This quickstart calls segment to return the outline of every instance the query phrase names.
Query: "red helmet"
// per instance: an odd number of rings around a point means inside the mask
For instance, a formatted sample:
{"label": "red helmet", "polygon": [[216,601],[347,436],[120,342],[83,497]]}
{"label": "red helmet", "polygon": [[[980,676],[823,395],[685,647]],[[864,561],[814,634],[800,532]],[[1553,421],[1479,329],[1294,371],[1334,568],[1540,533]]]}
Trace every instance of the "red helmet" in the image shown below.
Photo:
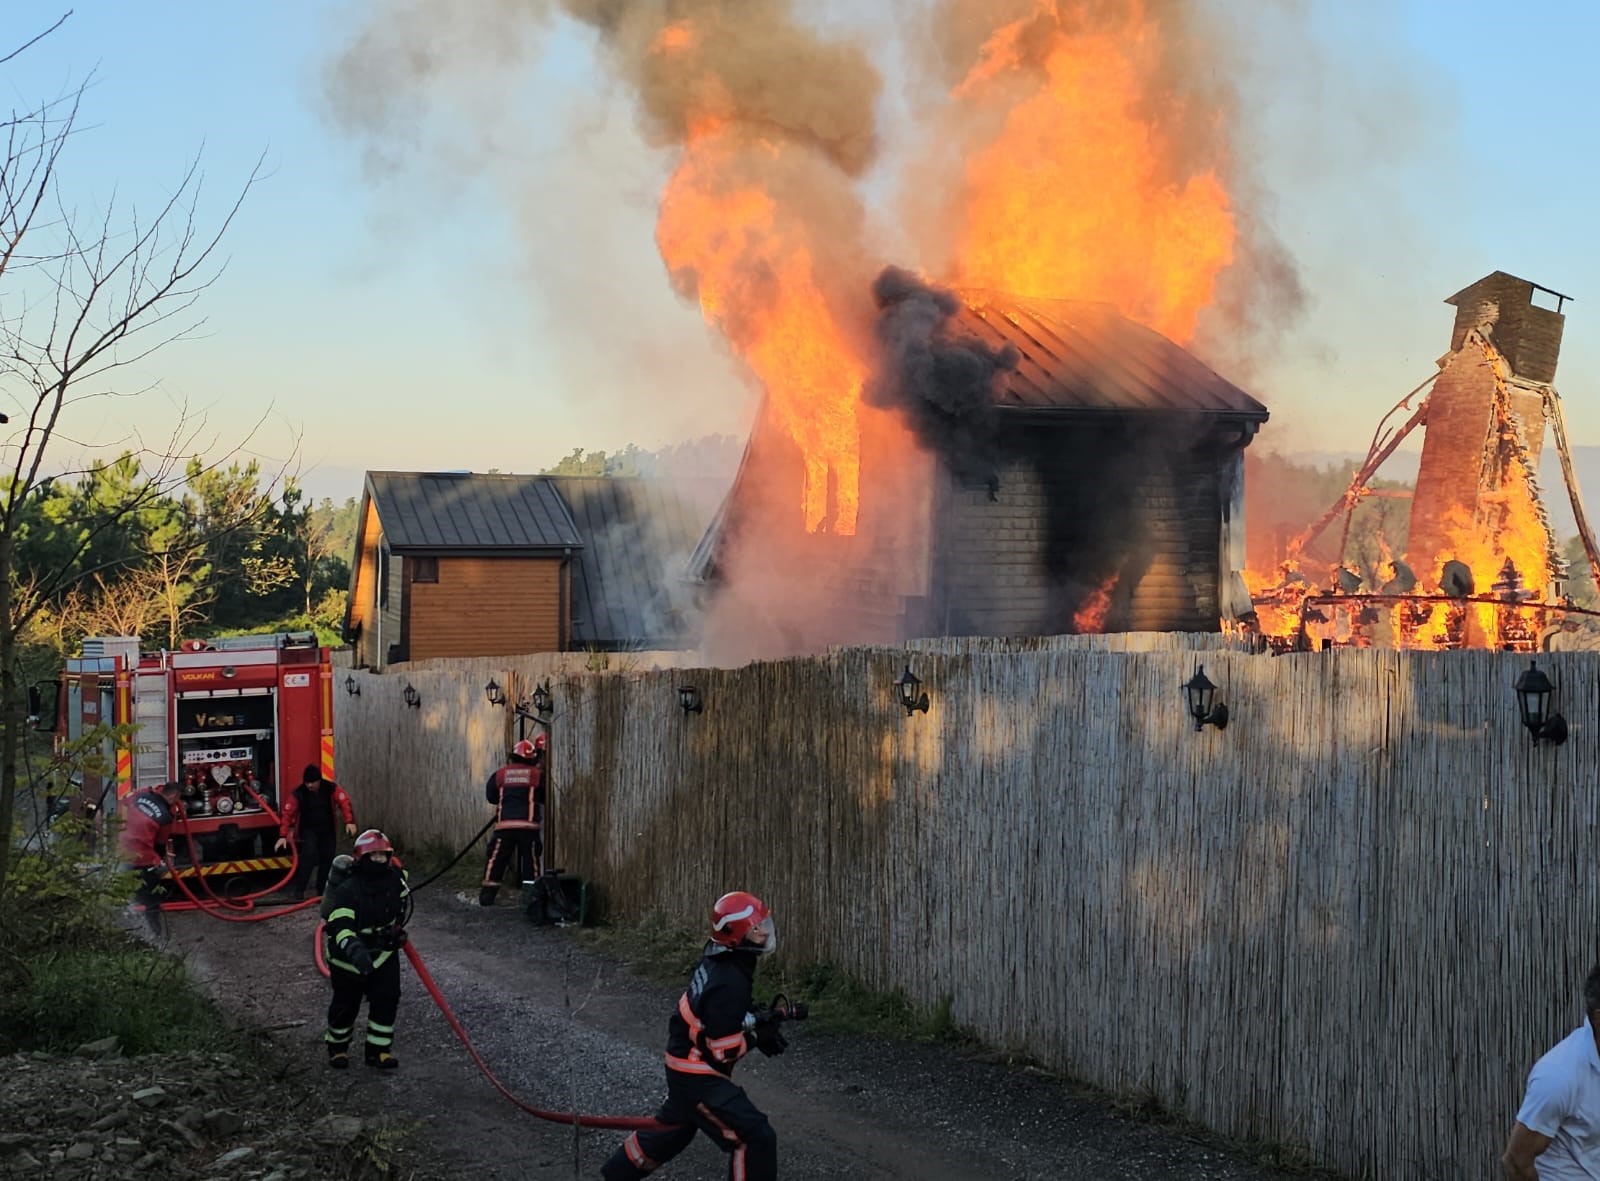
{"label": "red helmet", "polygon": [[511,751],[511,756],[516,759],[530,761],[534,758],[535,746],[533,742],[524,739],[516,742]]}
{"label": "red helmet", "polygon": [[548,747],[548,738],[546,734],[541,732],[535,736],[532,742],[533,749],[538,752],[545,752]]}
{"label": "red helmet", "polygon": [[771,953],[777,946],[777,934],[769,909],[759,898],[747,892],[737,891],[723,895],[713,904],[711,940],[724,947],[756,951],[761,954]]}
{"label": "red helmet", "polygon": [[354,851],[357,858],[380,852],[393,854],[393,846],[384,833],[376,829],[368,829],[360,834],[355,840]]}

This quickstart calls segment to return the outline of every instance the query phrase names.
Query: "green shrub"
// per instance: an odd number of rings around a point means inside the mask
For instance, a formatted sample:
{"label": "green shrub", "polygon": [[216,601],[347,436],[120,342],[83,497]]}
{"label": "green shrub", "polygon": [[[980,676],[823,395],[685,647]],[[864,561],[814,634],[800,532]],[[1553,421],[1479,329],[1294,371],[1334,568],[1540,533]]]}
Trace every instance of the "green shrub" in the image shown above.
{"label": "green shrub", "polygon": [[216,1010],[192,987],[179,961],[132,944],[119,951],[81,950],[36,958],[29,962],[26,988],[0,1002],[0,1051],[33,1050],[68,1052],[82,1044],[115,1035],[125,1054],[214,1048],[232,1044],[233,1039]]}

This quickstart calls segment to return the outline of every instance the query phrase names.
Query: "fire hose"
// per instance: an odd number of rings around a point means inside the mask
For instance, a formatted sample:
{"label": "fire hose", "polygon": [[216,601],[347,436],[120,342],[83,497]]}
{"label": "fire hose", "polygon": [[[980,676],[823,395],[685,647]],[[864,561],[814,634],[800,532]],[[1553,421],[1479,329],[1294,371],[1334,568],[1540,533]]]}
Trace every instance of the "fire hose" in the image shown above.
{"label": "fire hose", "polygon": [[[411,941],[408,937],[402,942],[401,947],[423,986],[480,1071],[497,1091],[522,1111],[549,1122],[599,1129],[656,1131],[676,1127],[651,1117],[592,1115],[539,1108],[517,1097],[492,1071],[472,1042],[464,1027],[454,1013]],[[313,953],[318,972],[326,977],[331,974],[322,949],[324,923],[319,923],[313,934]]]}
{"label": "fire hose", "polygon": [[[213,918],[234,922],[258,922],[303,910],[317,903],[317,897],[288,906],[251,914],[229,914],[225,911],[254,911],[254,899],[279,889],[292,878],[298,863],[298,848],[290,837],[291,861],[288,874],[271,888],[246,895],[240,902],[221,898],[212,890],[203,873],[196,874],[210,902],[202,901],[194,892],[169,859],[165,862],[170,877],[187,899],[189,905]],[[201,863],[197,853],[192,831],[189,826],[186,812],[179,810],[178,815],[179,824],[189,851],[191,864],[198,869]],[[275,822],[279,822],[278,814],[246,783],[244,788],[267,815]]]}

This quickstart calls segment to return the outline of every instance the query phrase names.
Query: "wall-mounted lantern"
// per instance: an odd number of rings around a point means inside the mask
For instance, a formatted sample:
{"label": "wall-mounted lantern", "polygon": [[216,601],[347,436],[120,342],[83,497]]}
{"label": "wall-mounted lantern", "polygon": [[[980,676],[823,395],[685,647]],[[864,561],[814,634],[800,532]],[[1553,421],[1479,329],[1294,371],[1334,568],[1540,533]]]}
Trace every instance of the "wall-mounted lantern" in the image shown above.
{"label": "wall-mounted lantern", "polygon": [[489,703],[494,707],[501,707],[505,705],[507,699],[504,689],[491,677],[484,690]]}
{"label": "wall-mounted lantern", "polygon": [[1214,701],[1217,688],[1204,674],[1203,666],[1198,666],[1193,678],[1182,686],[1186,696],[1188,713],[1194,724],[1196,732],[1202,731],[1207,724],[1213,725],[1220,730],[1225,729],[1228,722],[1228,711],[1225,705]]}
{"label": "wall-mounted lantern", "polygon": [[1554,685],[1544,673],[1537,668],[1536,662],[1530,660],[1530,667],[1519,676],[1514,684],[1521,720],[1535,741],[1542,739],[1558,745],[1564,742],[1568,735],[1567,723],[1562,715],[1550,711]]}
{"label": "wall-mounted lantern", "polygon": [[403,692],[403,699],[407,707],[412,708],[420,708],[420,695],[416,689],[408,682]]}
{"label": "wall-mounted lantern", "polygon": [[903,674],[894,684],[897,694],[898,703],[905,708],[908,717],[919,711],[924,713],[928,712],[930,705],[929,695],[925,692],[919,692],[922,683],[912,672],[908,664]]}
{"label": "wall-mounted lantern", "polygon": [[357,696],[361,695],[361,690],[359,684],[354,680],[353,675],[347,675],[344,685],[348,696]]}
{"label": "wall-mounted lantern", "polygon": [[536,715],[547,715],[553,710],[553,697],[548,679],[536,687],[532,695],[532,706]]}
{"label": "wall-mounted lantern", "polygon": [[679,705],[686,715],[691,713],[698,714],[703,712],[704,706],[700,692],[696,686],[679,686],[678,691]]}

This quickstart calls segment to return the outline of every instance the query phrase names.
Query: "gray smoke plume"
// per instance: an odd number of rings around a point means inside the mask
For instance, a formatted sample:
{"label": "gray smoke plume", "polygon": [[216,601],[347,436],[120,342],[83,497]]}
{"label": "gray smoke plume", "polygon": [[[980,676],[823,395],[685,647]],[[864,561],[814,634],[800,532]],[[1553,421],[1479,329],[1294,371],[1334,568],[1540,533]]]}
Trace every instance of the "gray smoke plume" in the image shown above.
{"label": "gray smoke plume", "polygon": [[901,410],[923,444],[942,458],[958,480],[987,483],[992,494],[998,490],[997,417],[993,397],[996,378],[1015,367],[1020,357],[1010,344],[996,350],[970,334],[963,334],[953,322],[962,305],[956,294],[929,284],[910,272],[891,266],[882,271],[872,287],[879,313],[875,331],[882,350],[879,370],[864,388],[864,399],[873,406]]}

